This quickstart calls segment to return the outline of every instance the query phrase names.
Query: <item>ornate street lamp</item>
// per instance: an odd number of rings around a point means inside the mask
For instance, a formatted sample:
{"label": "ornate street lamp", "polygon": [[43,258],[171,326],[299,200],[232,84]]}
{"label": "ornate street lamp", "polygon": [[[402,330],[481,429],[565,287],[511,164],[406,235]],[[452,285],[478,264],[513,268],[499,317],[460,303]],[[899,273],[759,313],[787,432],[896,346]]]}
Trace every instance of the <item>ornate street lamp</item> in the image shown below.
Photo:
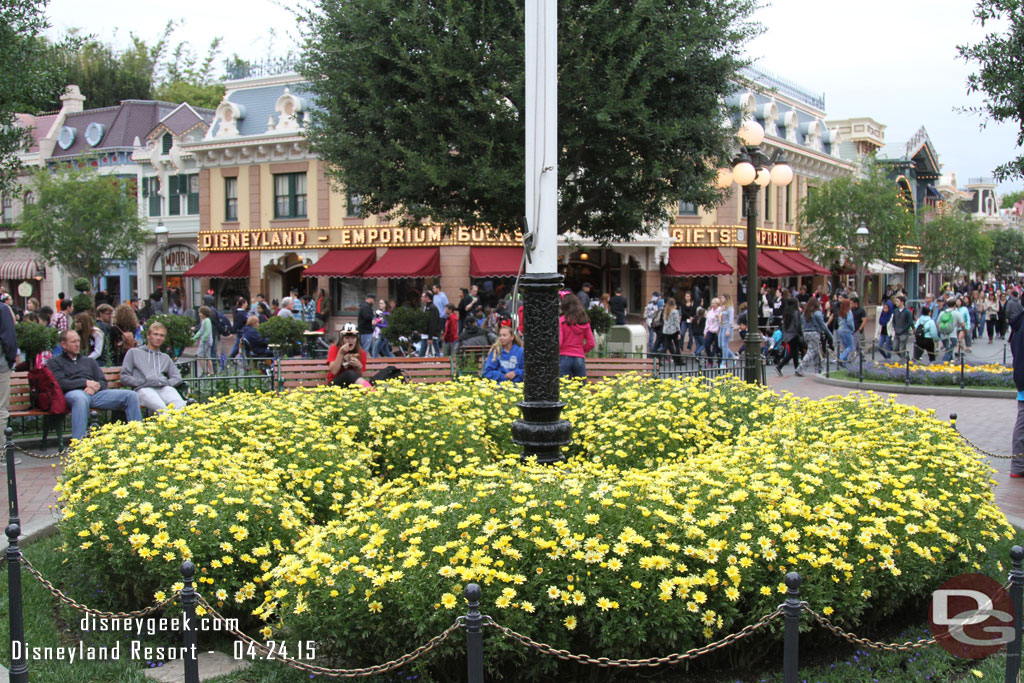
{"label": "ornate street lamp", "polygon": [[162,287],[162,292],[164,312],[168,312],[166,264],[166,250],[168,242],[168,229],[160,218],[156,227],[153,232],[156,238],[161,265]]}
{"label": "ornate street lamp", "polygon": [[748,329],[745,341],[745,380],[759,385],[762,371],[761,340],[758,324],[759,290],[759,280],[757,272],[757,201],[759,188],[772,184],[778,187],[788,186],[793,178],[792,168],[782,160],[780,150],[769,156],[761,147],[764,137],[764,128],[755,121],[748,119],[741,124],[737,134],[742,145],[739,153],[734,160],[732,169],[724,168],[719,170],[717,184],[719,188],[726,189],[734,182],[743,188],[743,198],[747,212],[747,277]]}

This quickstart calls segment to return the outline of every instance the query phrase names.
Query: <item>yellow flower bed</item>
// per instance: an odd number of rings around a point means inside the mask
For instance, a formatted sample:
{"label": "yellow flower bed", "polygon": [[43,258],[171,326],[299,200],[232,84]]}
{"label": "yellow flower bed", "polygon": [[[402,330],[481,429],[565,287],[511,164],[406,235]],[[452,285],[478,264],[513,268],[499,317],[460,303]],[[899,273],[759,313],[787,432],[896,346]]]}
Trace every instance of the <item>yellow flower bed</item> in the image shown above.
{"label": "yellow flower bed", "polygon": [[[208,596],[219,590],[225,609],[263,619],[265,636],[319,640],[323,651],[353,663],[377,663],[419,645],[464,612],[463,590],[470,581],[483,585],[483,611],[506,625],[560,648],[618,657],[647,657],[681,651],[736,630],[779,605],[787,570],[805,575],[804,597],[851,627],[863,616],[882,617],[951,575],[981,568],[989,546],[1013,531],[992,500],[990,468],[931,414],[867,395],[811,401],[728,381],[711,390],[691,381],[652,381],[629,377],[590,390],[566,384],[562,393],[576,433],[570,462],[556,467],[520,466],[507,434],[521,389],[474,380],[428,386],[404,385],[373,393],[323,388],[273,396],[236,395],[135,425],[112,426],[75,446],[60,489],[68,514],[60,529],[75,564],[102,553],[115,591],[131,580],[150,592],[173,581],[182,558],[199,564]],[[553,664],[493,637],[485,652],[495,672],[517,665],[517,680],[549,678]]]}
{"label": "yellow flower bed", "polygon": [[[921,364],[911,361],[910,366],[911,372],[919,372],[939,374],[959,374],[961,370],[960,363],[949,363]],[[1001,364],[972,364],[967,364],[966,371],[971,372],[983,372],[997,374],[1011,373],[1013,369]],[[894,370],[902,371],[906,370],[906,365],[899,363],[885,363],[883,367]]]}

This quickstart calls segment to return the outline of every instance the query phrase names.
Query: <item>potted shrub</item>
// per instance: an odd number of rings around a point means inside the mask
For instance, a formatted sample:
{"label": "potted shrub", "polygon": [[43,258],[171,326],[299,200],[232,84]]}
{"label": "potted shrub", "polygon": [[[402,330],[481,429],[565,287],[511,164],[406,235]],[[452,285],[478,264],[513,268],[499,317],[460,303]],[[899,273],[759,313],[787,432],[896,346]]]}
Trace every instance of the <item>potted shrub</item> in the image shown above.
{"label": "potted shrub", "polygon": [[72,300],[74,314],[91,311],[93,307],[93,300],[89,292],[92,286],[90,282],[87,278],[81,277],[75,280],[73,284],[75,290],[79,293],[74,296]]}
{"label": "potted shrub", "polygon": [[33,367],[36,356],[43,351],[52,350],[57,345],[58,331],[54,328],[30,321],[22,321],[15,325],[18,348],[23,352],[29,368]]}
{"label": "potted shrub", "polygon": [[146,321],[143,333],[145,339],[148,335],[149,326],[154,322],[163,323],[167,330],[167,335],[161,349],[176,359],[191,342],[193,322],[188,316],[159,314],[151,317]]}
{"label": "potted shrub", "polygon": [[282,356],[293,355],[299,352],[304,338],[303,333],[310,328],[307,323],[299,319],[276,316],[261,324],[258,329],[261,335],[267,339],[269,344],[278,346]]}
{"label": "potted shrub", "polygon": [[429,319],[427,312],[420,309],[407,306],[401,306],[389,314],[387,327],[382,330],[385,337],[393,346],[398,344],[399,338],[403,336],[411,339],[413,333],[425,333]]}

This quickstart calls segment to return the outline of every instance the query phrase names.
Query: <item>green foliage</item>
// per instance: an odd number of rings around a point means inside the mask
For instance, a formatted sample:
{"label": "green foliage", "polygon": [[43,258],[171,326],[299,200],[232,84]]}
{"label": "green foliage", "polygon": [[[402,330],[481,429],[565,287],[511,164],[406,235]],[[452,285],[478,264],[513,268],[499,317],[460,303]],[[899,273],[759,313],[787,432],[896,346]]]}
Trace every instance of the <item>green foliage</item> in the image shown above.
{"label": "green foliage", "polygon": [[93,307],[93,299],[88,293],[81,292],[75,295],[72,300],[73,306],[73,310],[75,314],[91,311]]}
{"label": "green foliage", "polygon": [[77,163],[79,168],[66,165],[53,171],[41,169],[35,173],[31,185],[37,201],[25,207],[20,219],[21,238],[20,245],[32,249],[50,265],[58,264],[75,275],[94,280],[101,276],[114,261],[135,261],[142,247],[145,235],[140,217],[135,193],[128,181],[112,176],[99,175],[86,161]]}
{"label": "green foliage", "polygon": [[388,326],[382,330],[386,339],[392,344],[397,344],[400,336],[410,337],[415,332],[425,333],[429,319],[427,313],[421,309],[407,306],[402,306],[392,311],[388,319]]}
{"label": "green foliage", "polygon": [[48,102],[60,94],[63,85],[59,71],[51,59],[51,48],[42,36],[48,24],[44,12],[47,0],[8,0],[0,5],[0,120],[0,193],[9,195],[22,168],[17,154],[26,149],[31,139],[30,129],[19,126],[16,114],[37,112],[46,107]]}
{"label": "green foliage", "polygon": [[28,358],[36,356],[40,352],[54,349],[57,343],[58,333],[56,328],[49,327],[30,321],[22,321],[15,324],[15,330],[18,347]]}
{"label": "green foliage", "polygon": [[[977,63],[978,71],[967,78],[968,93],[982,93],[985,103],[980,107],[970,107],[966,110],[990,118],[997,122],[1014,122],[1018,126],[1017,147],[1024,145],[1024,0],[978,0],[973,14],[984,29],[998,28],[1002,30],[990,30],[981,41],[973,45],[961,45],[957,48],[962,59]],[[1024,155],[1019,155],[992,171],[998,180],[1024,177]]]}
{"label": "green foliage", "polygon": [[1001,203],[1000,207],[1003,209],[1007,209],[1012,208],[1019,201],[1024,200],[1024,190],[1020,190],[1008,193],[1001,196]]}
{"label": "green foliage", "polygon": [[308,324],[299,319],[276,316],[259,325],[259,333],[266,338],[269,344],[279,345],[283,356],[297,353],[304,339],[303,334],[309,328]]}
{"label": "green foliage", "polygon": [[205,85],[198,85],[194,83],[183,81],[173,81],[161,85],[154,91],[154,97],[158,100],[175,103],[186,102],[195,107],[214,109],[220,104],[225,94],[225,86],[221,83],[213,83]]}
{"label": "green foliage", "polygon": [[[429,218],[444,225],[486,225],[503,232],[519,230],[525,191],[525,101],[524,16],[521,2],[437,3],[426,0],[318,0],[305,16],[310,34],[301,68],[318,103],[308,138],[335,182],[361,194],[363,212],[392,214],[408,225]],[[668,220],[668,207],[683,199],[710,208],[722,200],[713,183],[717,166],[727,163],[735,138],[721,123],[728,110],[723,103],[734,90],[744,43],[756,30],[746,21],[756,4],[749,0],[712,0],[700,3],[558,2],[558,144],[559,228],[598,239],[629,238],[648,221]]]}
{"label": "green foliage", "polygon": [[1024,233],[1014,229],[1002,229],[986,233],[992,245],[989,269],[1000,279],[1004,278],[1015,277],[1017,272],[1024,271]]}
{"label": "green foliage", "polygon": [[[869,163],[858,176],[836,178],[820,185],[803,200],[799,217],[802,245],[817,262],[827,265],[837,262],[849,261],[857,268],[857,291],[863,291],[863,280],[868,264],[873,260],[890,260],[895,253],[897,244],[912,242],[913,215],[905,203],[896,184],[890,180],[884,167]],[[869,234],[863,245],[856,231],[863,224],[868,228]]]}
{"label": "green foliage", "polygon": [[614,323],[614,317],[600,306],[595,306],[587,309],[587,314],[590,320],[592,331],[596,334],[606,334]]}
{"label": "green foliage", "polygon": [[79,292],[86,292],[91,291],[92,287],[90,280],[86,278],[80,277],[75,279],[73,286],[74,289]]}
{"label": "green foliage", "polygon": [[923,224],[921,232],[921,262],[925,269],[939,272],[951,279],[960,274],[988,271],[990,265],[993,244],[990,238],[982,232],[982,223],[963,212],[957,203],[945,205],[940,213],[928,217]]}
{"label": "green foliage", "polygon": [[187,316],[160,314],[147,318],[143,332],[143,338],[148,338],[149,327],[155,322],[160,322],[167,328],[167,335],[161,348],[162,351],[169,354],[173,358],[177,358],[182,349],[191,343],[192,335],[193,320]]}

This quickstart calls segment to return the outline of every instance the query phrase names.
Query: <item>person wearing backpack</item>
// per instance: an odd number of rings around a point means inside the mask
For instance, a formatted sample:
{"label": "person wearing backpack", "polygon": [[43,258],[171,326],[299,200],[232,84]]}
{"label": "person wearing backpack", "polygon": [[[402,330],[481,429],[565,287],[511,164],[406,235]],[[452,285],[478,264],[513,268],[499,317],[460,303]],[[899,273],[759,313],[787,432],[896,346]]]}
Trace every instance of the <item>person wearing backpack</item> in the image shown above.
{"label": "person wearing backpack", "polygon": [[938,317],[937,322],[938,337],[943,347],[943,362],[948,362],[952,359],[957,347],[958,334],[963,325],[962,319],[956,308],[956,303],[952,297],[947,300],[944,308]]}
{"label": "person wearing backpack", "polygon": [[914,330],[915,336],[915,345],[913,357],[915,361],[919,361],[924,352],[928,352],[930,362],[935,362],[935,354],[936,342],[939,338],[939,333],[930,308],[925,306],[915,324]]}

